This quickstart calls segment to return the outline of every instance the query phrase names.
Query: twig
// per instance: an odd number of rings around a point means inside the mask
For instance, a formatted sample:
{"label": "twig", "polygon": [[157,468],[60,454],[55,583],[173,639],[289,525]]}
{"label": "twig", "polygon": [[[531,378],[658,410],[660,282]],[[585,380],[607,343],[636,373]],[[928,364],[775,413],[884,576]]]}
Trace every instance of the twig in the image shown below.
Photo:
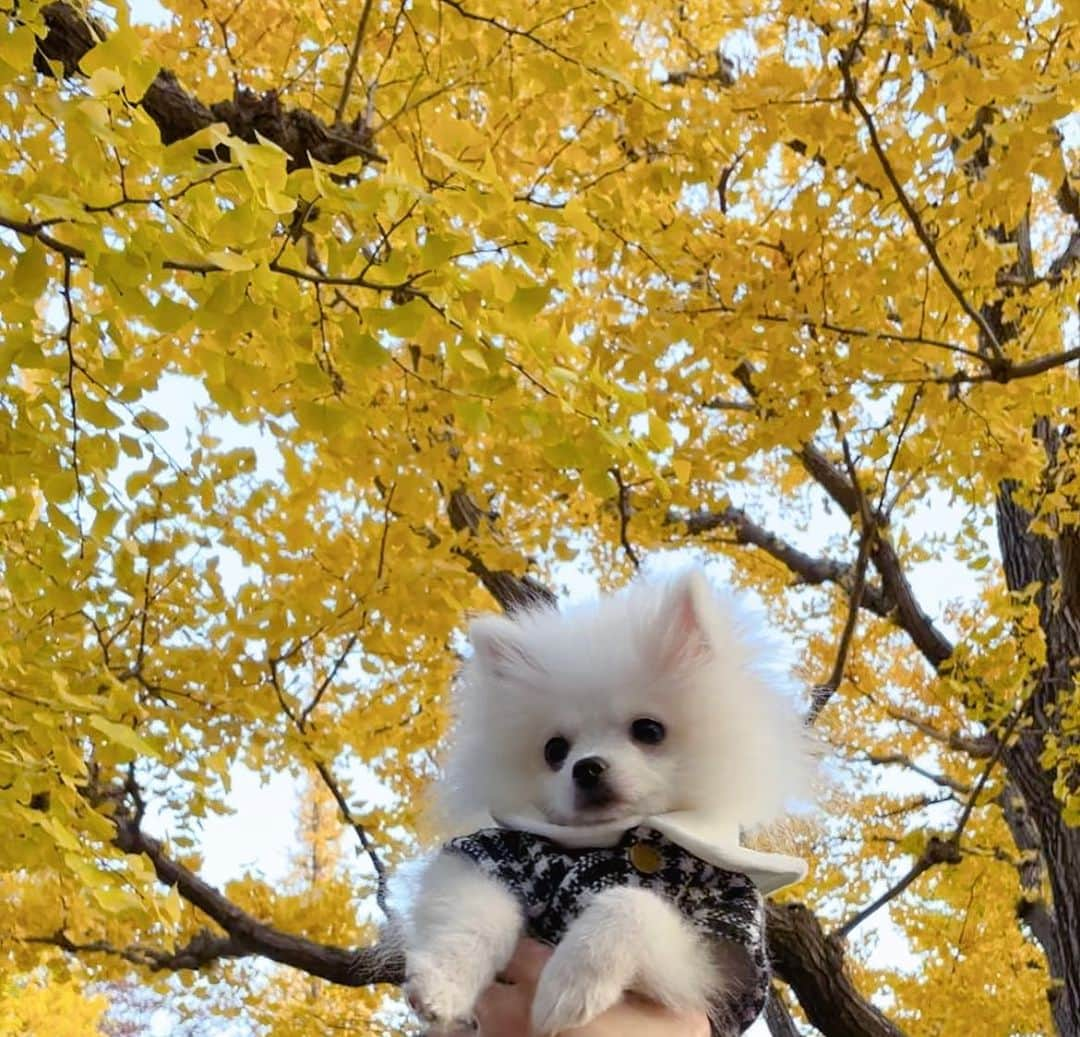
{"label": "twig", "polygon": [[980,331],[993,354],[992,358],[982,358],[992,373],[1009,364],[1001,346],[985,317],[970,303],[942,260],[935,242],[903,187],[881,143],[874,120],[859,95],[852,71],[854,49],[848,48],[840,58],[839,65],[845,88],[845,96],[861,117],[867,129],[872,149],[912,227],[942,279],[963,310]]}
{"label": "twig", "polygon": [[878,766],[901,766],[941,787],[950,789],[968,797],[971,793],[970,786],[947,775],[933,772],[917,764],[905,753],[897,752],[879,753],[866,752],[865,761]]}
{"label": "twig", "polygon": [[[841,444],[851,486],[856,498],[861,521],[859,547],[849,599],[848,611],[832,671],[827,681],[816,686],[812,692],[811,703],[805,722],[807,726],[813,726],[823,710],[842,682],[855,632],[865,589],[866,575],[871,553],[877,539],[878,511],[871,511],[859,482],[858,475],[846,436],[841,435]],[[839,432],[839,418],[833,411],[833,419]]]}
{"label": "twig", "polygon": [[68,358],[66,385],[71,412],[71,447],[73,475],[75,484],[75,515],[79,538],[79,557],[83,558],[85,549],[85,536],[82,523],[81,507],[83,495],[79,461],[78,444],[80,430],[75,389],[75,372],[83,370],[75,356],[73,340],[73,332],[76,322],[72,298],[72,259],[67,253],[62,253],[64,275],[62,292],[65,308],[65,324],[62,335]]}
{"label": "twig", "polygon": [[629,538],[629,524],[632,513],[630,499],[629,488],[624,481],[619,468],[615,465],[610,471],[618,487],[617,505],[620,525],[620,541],[625,554],[636,570],[640,570],[640,559]]}
{"label": "twig", "polygon": [[1015,710],[1004,730],[998,738],[994,752],[987,762],[968,798],[960,818],[957,824],[952,838],[958,842],[962,836],[965,828],[976,805],[977,800],[992,772],[1000,761],[1009,740],[1026,709],[1029,698],[1026,698]]}
{"label": "twig", "polygon": [[975,759],[986,759],[993,755],[996,743],[992,736],[966,736],[954,731],[950,732],[942,732],[925,720],[910,712],[888,704],[885,709],[890,718],[909,724],[928,737],[954,751],[961,752]]}
{"label": "twig", "polygon": [[[819,320],[807,315],[787,316],[763,312],[753,314],[753,320],[777,324],[796,325],[814,331],[825,331],[842,336],[913,345],[923,345],[937,348],[985,362],[985,358],[980,354],[949,341],[926,336],[921,333],[915,335],[874,330],[838,324],[830,320]],[[717,305],[682,309],[675,312],[692,315],[721,314],[736,316],[737,312],[727,305]]]}
{"label": "twig", "polygon": [[350,54],[341,94],[335,112],[335,123],[342,122],[345,109],[350,95],[367,24],[373,4],[373,0],[365,0],[358,23],[356,33]]}
{"label": "twig", "polygon": [[849,594],[849,607],[831,674],[825,682],[814,687],[812,691],[811,704],[805,722],[807,726],[813,726],[842,681],[855,631],[866,585],[866,576],[873,540],[876,535],[874,528],[862,530],[852,584]]}
{"label": "twig", "polygon": [[[361,615],[356,629],[348,639],[344,648],[335,660],[326,676],[320,683],[307,706],[303,708],[295,722],[301,733],[305,732],[308,719],[313,711],[318,705],[358,641],[361,631],[366,627],[369,611],[366,607]],[[384,501],[384,510],[378,557],[373,584],[376,588],[381,581],[384,572],[387,542],[392,515],[391,504],[397,483],[391,485]]]}
{"label": "twig", "polygon": [[[922,396],[923,388],[920,384],[915,390],[897,436],[883,479],[876,512],[878,514],[883,514],[889,481],[904,439],[917,406]],[[895,506],[897,501],[895,498],[891,507]]]}
{"label": "twig", "polygon": [[1027,698],[1024,703],[1017,707],[999,738],[994,753],[988,761],[975,785],[968,794],[967,801],[953,832],[947,838],[932,836],[921,855],[909,871],[888,890],[869,905],[855,914],[833,932],[831,938],[842,939],[879,909],[900,894],[928,869],[939,863],[957,863],[961,860],[960,844],[964,831],[988,778],[1000,760],[1009,740],[1026,708]]}
{"label": "twig", "polygon": [[958,846],[953,838],[943,839],[937,836],[932,836],[923,852],[909,871],[884,893],[864,908],[857,912],[833,931],[830,935],[830,939],[838,941],[843,939],[882,907],[898,896],[926,871],[940,863],[958,863],[961,858]]}
{"label": "twig", "polygon": [[709,410],[728,411],[737,411],[753,413],[756,409],[754,404],[747,401],[728,400],[720,397],[714,397],[702,402],[701,406],[705,409]]}
{"label": "twig", "polygon": [[353,816],[346,798],[327,767],[322,761],[315,760],[314,764],[327,789],[335,800],[345,820],[355,832],[362,849],[371,863],[376,875],[376,902],[386,918],[390,919],[394,915],[388,904],[388,873],[385,865],[365,826]]}

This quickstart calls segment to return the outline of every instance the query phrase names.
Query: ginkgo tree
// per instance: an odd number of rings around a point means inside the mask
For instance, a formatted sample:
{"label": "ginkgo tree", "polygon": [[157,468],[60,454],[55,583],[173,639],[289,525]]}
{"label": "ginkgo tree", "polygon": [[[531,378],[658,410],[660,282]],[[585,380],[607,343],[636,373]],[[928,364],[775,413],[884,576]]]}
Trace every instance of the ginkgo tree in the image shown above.
{"label": "ginkgo tree", "polygon": [[[415,849],[416,808],[434,764],[463,616],[471,609],[550,602],[557,564],[574,564],[615,586],[651,556],[679,547],[729,562],[733,581],[759,593],[801,657],[809,711],[841,777],[818,822],[788,837],[813,863],[810,879],[768,909],[778,984],[768,1021],[778,1035],[808,1024],[829,1035],[1080,1033],[1080,475],[1077,293],[1079,26],[1069,4],[958,0],[685,0],[673,6],[619,0],[170,1],[160,25],[137,24],[129,7],[23,0],[9,6],[0,45],[0,566],[0,935],[5,985],[50,980],[74,991],[135,977],[165,993],[177,979],[254,1006],[267,981],[258,957],[353,990],[306,1011],[304,986],[281,976],[275,1034],[347,1019],[371,1028],[402,967],[365,925],[394,867]],[[200,879],[200,820],[225,809],[236,766],[317,780],[368,863],[352,892],[328,872],[324,898],[250,877],[221,890]],[[875,964],[862,923],[887,911],[917,965]],[[365,807],[354,784],[363,769],[388,789],[390,807]],[[916,592],[936,570],[965,575],[933,604]]]}

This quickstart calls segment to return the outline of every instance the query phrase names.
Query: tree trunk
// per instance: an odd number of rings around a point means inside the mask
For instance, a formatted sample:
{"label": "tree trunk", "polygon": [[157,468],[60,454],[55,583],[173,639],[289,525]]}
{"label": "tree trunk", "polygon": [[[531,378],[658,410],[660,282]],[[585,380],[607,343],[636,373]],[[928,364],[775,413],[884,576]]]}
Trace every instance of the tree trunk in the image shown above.
{"label": "tree trunk", "polygon": [[[1041,762],[1048,732],[1056,731],[1059,721],[1054,708],[1059,698],[1072,693],[1080,659],[1080,622],[1071,596],[1060,592],[1073,575],[1060,572],[1056,541],[1030,531],[1031,517],[1014,499],[1015,485],[1002,485],[997,502],[997,527],[1007,584],[1012,592],[1037,584],[1036,600],[1046,645],[1046,662],[1030,689],[1017,739],[1002,755],[1010,781],[1024,801],[1018,805],[1007,788],[1006,816],[1020,849],[1024,849],[1023,833],[1036,833],[1052,896],[1051,905],[1023,904],[1019,913],[1046,951],[1051,975],[1050,1003],[1056,1028],[1061,1037],[1080,1037],[1080,829],[1065,824],[1061,803],[1054,790],[1055,772],[1045,770]],[[1043,432],[1052,456],[1054,449],[1052,430]]]}

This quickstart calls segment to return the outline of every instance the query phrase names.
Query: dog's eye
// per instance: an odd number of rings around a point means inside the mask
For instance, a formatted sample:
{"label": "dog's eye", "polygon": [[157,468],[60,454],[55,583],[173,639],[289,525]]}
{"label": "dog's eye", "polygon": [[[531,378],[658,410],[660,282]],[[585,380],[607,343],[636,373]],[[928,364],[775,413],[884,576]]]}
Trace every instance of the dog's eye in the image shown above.
{"label": "dog's eye", "polygon": [[631,736],[635,741],[648,745],[656,745],[663,741],[666,734],[665,726],[659,721],[649,718],[638,718],[632,722],[630,729]]}
{"label": "dog's eye", "polygon": [[566,738],[558,735],[549,739],[544,746],[544,758],[549,767],[557,770],[565,761],[569,753],[570,745]]}

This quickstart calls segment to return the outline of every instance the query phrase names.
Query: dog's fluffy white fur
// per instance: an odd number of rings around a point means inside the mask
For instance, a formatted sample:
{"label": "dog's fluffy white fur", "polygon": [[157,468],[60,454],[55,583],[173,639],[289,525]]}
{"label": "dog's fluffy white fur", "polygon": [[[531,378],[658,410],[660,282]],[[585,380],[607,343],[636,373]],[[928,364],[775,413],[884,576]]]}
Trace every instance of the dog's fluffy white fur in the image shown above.
{"label": "dog's fluffy white fur", "polygon": [[[771,821],[804,786],[809,773],[801,728],[792,708],[766,676],[759,655],[728,604],[713,594],[702,574],[694,570],[666,584],[639,582],[627,591],[570,611],[538,610],[514,618],[480,617],[470,627],[473,651],[456,688],[456,714],[445,778],[438,790],[443,825],[455,834],[492,824],[491,818],[532,817],[555,824],[577,827],[682,811],[750,827]],[[735,978],[709,954],[698,935],[673,906],[648,891],[625,888],[599,893],[571,925],[543,972],[532,1009],[535,1032],[547,1035],[585,1024],[631,988],[677,1009],[706,1009]],[[470,1018],[477,998],[508,960],[524,928],[523,912],[512,895],[462,859],[443,854],[424,873],[405,939],[410,998],[422,1014],[443,1025]],[[588,757],[604,760],[605,796],[585,798],[573,779],[574,764]],[[665,735],[656,745],[632,737],[631,724],[642,718],[660,723]],[[557,767],[545,759],[545,747],[552,738],[566,740],[567,756]]]}

